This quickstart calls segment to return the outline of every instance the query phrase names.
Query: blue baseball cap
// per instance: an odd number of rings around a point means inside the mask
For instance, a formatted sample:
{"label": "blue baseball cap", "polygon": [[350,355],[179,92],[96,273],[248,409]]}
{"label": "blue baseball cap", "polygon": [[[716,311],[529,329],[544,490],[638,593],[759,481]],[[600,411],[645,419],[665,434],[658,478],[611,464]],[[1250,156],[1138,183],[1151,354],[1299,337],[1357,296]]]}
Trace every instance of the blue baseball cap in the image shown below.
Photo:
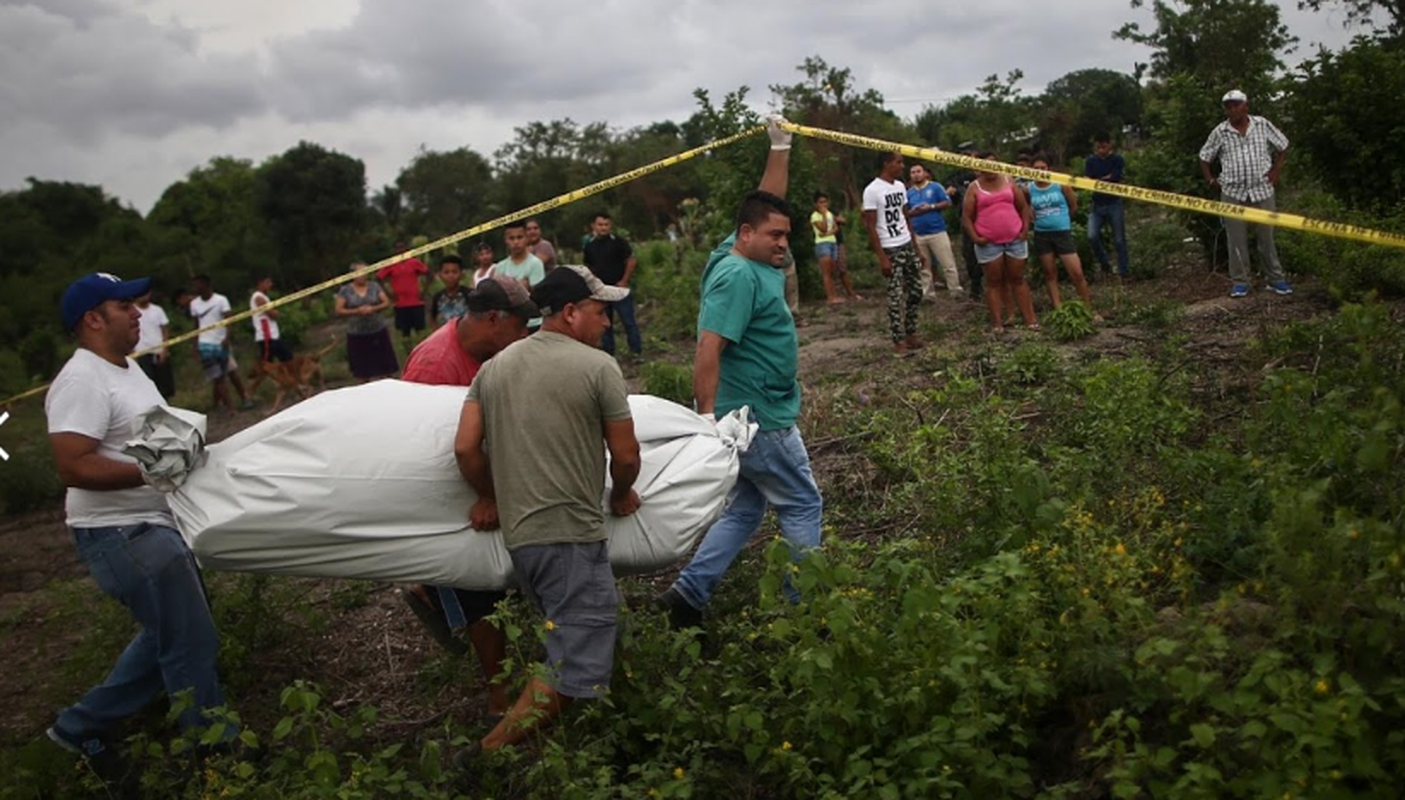
{"label": "blue baseball cap", "polygon": [[150,277],[124,281],[109,273],[93,273],[76,280],[68,286],[62,297],[61,312],[64,329],[70,331],[74,330],[85,314],[107,300],[131,300],[148,292],[150,287]]}

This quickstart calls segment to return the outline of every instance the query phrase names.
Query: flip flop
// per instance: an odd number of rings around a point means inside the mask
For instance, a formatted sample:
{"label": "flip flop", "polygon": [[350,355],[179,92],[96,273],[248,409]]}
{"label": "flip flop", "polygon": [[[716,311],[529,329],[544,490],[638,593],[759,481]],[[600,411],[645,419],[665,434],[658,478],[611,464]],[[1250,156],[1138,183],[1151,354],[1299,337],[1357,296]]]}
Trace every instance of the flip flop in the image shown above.
{"label": "flip flop", "polygon": [[427,604],[413,589],[401,588],[400,594],[434,640],[445,649],[457,656],[467,653],[467,646],[455,636],[437,603]]}

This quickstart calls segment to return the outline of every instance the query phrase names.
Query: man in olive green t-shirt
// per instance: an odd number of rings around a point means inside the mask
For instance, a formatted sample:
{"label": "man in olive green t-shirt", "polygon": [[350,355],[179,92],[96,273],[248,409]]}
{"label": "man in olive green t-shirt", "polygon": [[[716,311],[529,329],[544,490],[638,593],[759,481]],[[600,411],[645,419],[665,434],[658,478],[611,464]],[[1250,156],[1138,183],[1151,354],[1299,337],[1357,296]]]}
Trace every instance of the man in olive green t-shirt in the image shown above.
{"label": "man in olive green t-shirt", "polygon": [[[797,379],[798,340],[793,319],[785,301],[782,268],[789,250],[790,210],[784,198],[788,176],[790,136],[772,119],[768,130],[773,143],[759,189],[745,196],[738,213],[736,231],[714,251],[703,273],[698,344],[694,363],[693,386],[697,412],[711,419],[748,405],[760,429],[740,460],[740,475],[722,515],[706,534],[697,552],[676,581],[656,602],[667,611],[675,629],[701,625],[701,611],[736,556],[759,527],[768,506],[776,508],[782,533],[797,558],[820,544],[822,501],[796,421],[800,410],[800,387]],[[792,599],[798,597],[790,586],[786,588]]]}
{"label": "man in olive green t-shirt", "polygon": [[478,532],[500,528],[520,586],[533,598],[548,619],[546,648],[551,680],[532,679],[509,712],[487,736],[460,754],[460,763],[485,750],[493,750],[522,741],[529,732],[554,719],[573,699],[599,697],[609,684],[619,605],[609,561],[601,498],[605,487],[607,449],[611,482],[610,511],[619,517],[634,513],[641,501],[632,488],[640,467],[640,455],[622,374],[615,360],[596,348],[609,322],[606,304],[617,301],[629,290],[606,286],[581,266],[562,265],[533,288],[531,298],[544,317],[541,331],[504,349],[482,367],[469,391],[454,444],[461,473],[478,495],[469,519]]}

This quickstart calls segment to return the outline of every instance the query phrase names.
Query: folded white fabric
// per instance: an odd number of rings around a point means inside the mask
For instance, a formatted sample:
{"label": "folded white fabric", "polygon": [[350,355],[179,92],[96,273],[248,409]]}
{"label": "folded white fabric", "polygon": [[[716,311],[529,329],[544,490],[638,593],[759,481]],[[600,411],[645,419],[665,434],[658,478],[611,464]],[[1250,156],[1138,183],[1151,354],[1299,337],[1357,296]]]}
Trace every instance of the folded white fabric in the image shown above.
{"label": "folded white fabric", "polygon": [[137,461],[145,483],[164,493],[170,493],[180,486],[192,469],[202,462],[206,430],[206,416],[197,412],[163,406],[155,406],[137,417],[134,423],[133,439],[125,444],[123,452]]}
{"label": "folded white fabric", "polygon": [[[207,459],[169,499],[179,525],[201,564],[209,569],[425,583],[480,589],[504,588],[513,584],[512,567],[499,533],[476,532],[466,522],[474,496],[458,472],[452,445],[466,389],[383,380],[363,386],[321,393],[206,449]],[[643,502],[639,512],[626,518],[607,516],[611,560],[617,574],[640,574],[666,568],[685,556],[722,509],[738,474],[739,457],[756,428],[739,415],[715,427],[684,407],[652,396],[630,397],[643,464],[635,487]]]}

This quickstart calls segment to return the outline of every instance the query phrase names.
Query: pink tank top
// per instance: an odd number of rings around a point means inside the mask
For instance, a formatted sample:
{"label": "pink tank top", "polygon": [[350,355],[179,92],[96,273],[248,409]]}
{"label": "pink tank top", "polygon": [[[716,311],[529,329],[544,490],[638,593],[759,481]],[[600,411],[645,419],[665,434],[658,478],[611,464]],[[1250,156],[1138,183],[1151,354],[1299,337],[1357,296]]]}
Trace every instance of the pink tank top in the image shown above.
{"label": "pink tank top", "polygon": [[977,182],[971,185],[977,189],[975,229],[978,235],[996,244],[1006,244],[1018,237],[1022,222],[1014,204],[1013,183],[1007,182],[1003,189],[987,193]]}

